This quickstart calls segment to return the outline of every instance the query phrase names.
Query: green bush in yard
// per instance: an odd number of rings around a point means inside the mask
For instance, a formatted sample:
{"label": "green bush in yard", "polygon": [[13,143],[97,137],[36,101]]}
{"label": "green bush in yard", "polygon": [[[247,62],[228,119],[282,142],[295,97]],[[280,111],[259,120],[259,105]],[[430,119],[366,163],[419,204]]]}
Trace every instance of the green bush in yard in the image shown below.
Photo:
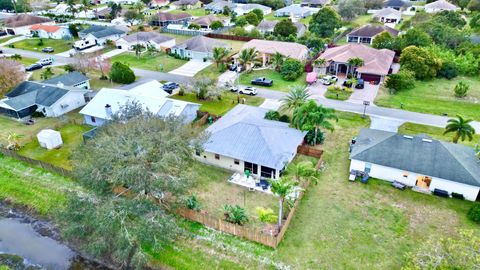
{"label": "green bush in yard", "polygon": [[293,81],[300,77],[302,75],[303,71],[303,64],[299,61],[295,59],[289,58],[287,58],[282,65],[280,73],[281,73],[283,79],[289,81]]}
{"label": "green bush in yard", "polygon": [[480,203],[475,203],[470,209],[467,214],[467,217],[471,220],[477,223],[480,223]]}
{"label": "green bush in yard", "polygon": [[200,209],[200,204],[195,194],[193,194],[186,199],[186,204],[187,208],[192,210],[199,211]]}
{"label": "green bush in yard", "polygon": [[437,75],[440,77],[443,77],[449,80],[454,78],[458,76],[458,68],[456,64],[452,61],[448,61],[443,63],[441,69],[439,70]]}
{"label": "green bush in yard", "polygon": [[114,62],[112,65],[111,72],[110,70],[109,76],[112,81],[117,83],[128,84],[129,84],[135,81],[135,76],[134,72],[130,69],[130,67],[126,65],[119,62]]}
{"label": "green bush in yard", "polygon": [[270,120],[278,120],[280,119],[280,115],[278,111],[271,110],[269,111],[265,114],[264,118]]}
{"label": "green bush in yard", "polygon": [[256,210],[260,220],[261,221],[265,223],[268,223],[273,224],[277,223],[278,217],[279,216],[275,215],[273,210],[269,208],[257,207]]}
{"label": "green bush in yard", "polygon": [[415,78],[414,77],[413,72],[412,72],[408,70],[401,70],[400,72],[396,74],[392,74],[388,75],[388,76],[385,83],[385,87],[393,92],[398,91],[406,90],[410,89],[414,87],[414,82]]}
{"label": "green bush in yard", "polygon": [[246,213],[246,210],[238,205],[232,206],[234,205],[224,205],[224,210],[225,220],[228,222],[235,224],[242,225],[248,222],[248,217]]}
{"label": "green bush in yard", "polygon": [[458,82],[454,89],[454,93],[456,97],[461,98],[466,97],[468,92],[470,88],[470,86],[466,83],[463,81],[459,81],[461,82]]}

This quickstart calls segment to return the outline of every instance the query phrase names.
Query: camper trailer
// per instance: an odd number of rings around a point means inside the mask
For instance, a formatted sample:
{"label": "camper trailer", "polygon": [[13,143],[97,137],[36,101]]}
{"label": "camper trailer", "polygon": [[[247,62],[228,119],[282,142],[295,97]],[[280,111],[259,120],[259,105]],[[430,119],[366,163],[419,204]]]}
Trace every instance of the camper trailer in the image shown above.
{"label": "camper trailer", "polygon": [[90,48],[97,45],[97,43],[95,39],[92,39],[86,38],[75,42],[73,46],[74,49],[80,51],[85,49]]}

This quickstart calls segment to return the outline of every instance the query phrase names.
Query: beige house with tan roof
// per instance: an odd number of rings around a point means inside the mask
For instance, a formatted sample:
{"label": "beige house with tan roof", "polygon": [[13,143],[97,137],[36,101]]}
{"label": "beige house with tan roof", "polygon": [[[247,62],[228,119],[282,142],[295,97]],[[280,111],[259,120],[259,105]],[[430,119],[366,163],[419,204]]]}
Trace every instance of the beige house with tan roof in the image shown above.
{"label": "beige house with tan roof", "polygon": [[308,56],[308,48],[304,45],[298,43],[290,42],[286,42],[265,40],[253,39],[242,46],[242,50],[246,49],[253,48],[258,52],[259,57],[261,57],[263,66],[267,65],[270,62],[271,56],[278,52],[284,56],[302,61],[306,60]]}
{"label": "beige house with tan roof", "polygon": [[34,25],[53,25],[56,23],[52,19],[44,17],[35,16],[27,14],[21,14],[13,16],[7,18],[4,22],[6,32],[11,35],[26,35],[31,33],[30,28]]}
{"label": "beige house with tan roof", "polygon": [[[327,68],[327,72],[338,74],[346,74],[350,73],[352,68],[354,68],[354,73],[357,73],[357,78],[361,78],[367,81],[374,81],[378,83],[383,81],[384,77],[390,73],[391,73],[391,68],[395,54],[395,52],[387,49],[378,50],[362,44],[351,43],[346,45],[330,48],[329,48],[319,57],[326,60],[328,65]],[[353,58],[361,58],[364,62],[363,66],[355,68],[349,65],[348,61]]]}

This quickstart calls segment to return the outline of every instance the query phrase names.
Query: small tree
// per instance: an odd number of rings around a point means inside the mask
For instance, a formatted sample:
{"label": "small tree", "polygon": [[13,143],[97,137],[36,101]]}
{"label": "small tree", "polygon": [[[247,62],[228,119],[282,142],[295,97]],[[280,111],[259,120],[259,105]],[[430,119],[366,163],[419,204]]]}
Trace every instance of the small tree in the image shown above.
{"label": "small tree", "polygon": [[[252,25],[257,26],[260,22],[260,21],[257,15],[252,11],[244,15],[245,18],[248,23]],[[238,24],[238,19],[237,22]]]}
{"label": "small tree", "polygon": [[297,27],[295,25],[291,20],[292,19],[284,19],[276,24],[274,28],[273,34],[277,36],[286,37],[290,36],[291,35],[296,35],[297,31]]}
{"label": "small tree", "polygon": [[191,23],[188,27],[188,29],[197,30],[199,30],[201,28],[200,25],[193,23]]}
{"label": "small tree", "polygon": [[250,72],[257,57],[258,53],[255,49],[256,48],[246,48],[248,49],[243,49],[239,54],[238,60],[243,67],[244,67],[247,72]]}
{"label": "small tree", "polygon": [[186,201],[186,206],[187,208],[192,210],[199,211],[200,209],[200,204],[195,194],[193,194],[187,198]]}
{"label": "small tree", "polygon": [[14,132],[10,132],[7,137],[8,145],[7,144],[7,149],[17,151],[21,148],[20,147],[19,140],[25,136]]}
{"label": "small tree", "polygon": [[52,71],[51,67],[47,67],[47,68],[43,70],[40,76],[41,79],[43,80],[47,80],[54,75],[53,71]]}
{"label": "small tree", "polygon": [[461,98],[462,98],[466,97],[468,92],[470,88],[469,84],[463,81],[459,81],[461,82],[458,82],[454,89],[454,93],[456,97]]}
{"label": "small tree", "polygon": [[278,52],[276,52],[271,58],[271,62],[272,66],[277,72],[280,71],[283,65],[285,58],[283,55]]}
{"label": "small tree", "polygon": [[293,192],[296,187],[296,185],[287,177],[282,177],[278,180],[271,180],[270,182],[271,186],[271,190],[279,199],[278,225],[279,229],[282,225],[282,223],[284,208],[284,204],[287,197],[289,195]]}
{"label": "small tree", "polygon": [[141,53],[144,48],[141,44],[136,44],[132,46],[133,49],[137,58],[140,58]]}
{"label": "small tree", "polygon": [[460,138],[463,142],[467,137],[470,142],[473,138],[474,133],[475,135],[475,129],[469,124],[474,120],[470,119],[465,119],[461,116],[457,114],[457,118],[449,119],[447,124],[445,128],[444,134],[451,133],[455,133],[453,139],[453,143],[457,143]]}
{"label": "small tree", "polygon": [[441,67],[442,63],[440,59],[425,49],[413,46],[409,46],[402,51],[400,59],[400,63],[404,69],[408,69],[414,73],[416,78],[422,80],[426,79],[430,79],[436,76]]}
{"label": "small tree", "polygon": [[332,131],[334,130],[334,126],[329,120],[334,120],[339,121],[335,113],[334,109],[326,108],[321,105],[317,105],[315,101],[310,100],[295,110],[293,114],[293,123],[296,128],[305,131],[313,131],[315,136],[314,137],[316,142],[317,138],[321,132],[321,129],[324,129]]}
{"label": "small tree", "polygon": [[243,225],[249,221],[247,220],[249,220],[247,215],[246,210],[238,205],[232,206],[234,205],[224,205],[224,210],[225,220],[228,222],[240,225]]}
{"label": "small tree", "polygon": [[400,72],[396,74],[392,74],[388,75],[385,83],[385,87],[393,92],[398,91],[407,90],[413,88],[415,84],[414,85],[415,80],[414,76],[412,72],[408,70],[401,70]]}
{"label": "small tree", "polygon": [[278,111],[271,110],[269,111],[265,114],[264,118],[270,120],[274,120],[278,121],[280,117],[280,115]]}
{"label": "small tree", "polygon": [[210,27],[212,30],[216,30],[220,29],[224,27],[223,23],[220,21],[215,21],[211,23]]}
{"label": "small tree", "polygon": [[129,23],[132,27],[136,21],[140,21],[141,19],[141,14],[134,10],[127,10],[124,15],[125,21]]}
{"label": "small tree", "polygon": [[467,217],[471,220],[477,223],[480,223],[480,203],[475,203],[469,210],[467,214]]}
{"label": "small tree", "polygon": [[329,7],[322,8],[315,14],[312,17],[309,24],[309,31],[317,35],[322,38],[332,37],[334,34],[337,28],[341,27],[341,20],[339,15],[333,8]]}
{"label": "small tree", "polygon": [[291,58],[287,58],[284,62],[281,68],[280,72],[282,76],[282,78],[288,81],[293,81],[300,77],[302,75],[303,71],[303,63],[298,60]]}
{"label": "small tree", "polygon": [[364,60],[358,57],[353,57],[355,58],[349,58],[347,62],[349,66],[350,64],[350,71],[353,77],[354,72],[356,69],[357,68],[363,66],[364,62]]}
{"label": "small tree", "polygon": [[269,208],[257,207],[256,210],[257,213],[261,222],[266,223],[274,224],[277,223],[278,219],[278,216],[274,214],[274,212],[273,210]]}
{"label": "small tree", "polygon": [[114,62],[110,71],[109,76],[112,81],[117,83],[128,84],[129,84],[135,81],[135,75],[132,69],[128,66],[119,62]]}
{"label": "small tree", "polygon": [[214,49],[213,48],[212,57],[217,67],[220,71],[224,71],[225,69],[225,61],[229,54],[229,50],[224,47],[216,47]]}
{"label": "small tree", "polygon": [[310,96],[309,92],[308,91],[305,87],[300,86],[296,86],[296,87],[291,88],[289,93],[283,98],[282,99],[282,104],[281,108],[286,110],[293,111],[294,111],[301,106],[307,101]]}

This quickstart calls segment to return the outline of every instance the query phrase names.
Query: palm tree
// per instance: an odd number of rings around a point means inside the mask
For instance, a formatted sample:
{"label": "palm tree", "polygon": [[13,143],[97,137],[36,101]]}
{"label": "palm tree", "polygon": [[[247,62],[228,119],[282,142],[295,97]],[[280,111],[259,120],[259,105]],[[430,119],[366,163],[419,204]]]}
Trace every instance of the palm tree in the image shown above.
{"label": "palm tree", "polygon": [[288,175],[292,175],[297,183],[299,183],[306,180],[310,180],[316,184],[318,181],[319,177],[319,173],[317,169],[316,170],[315,165],[313,162],[309,161],[303,161],[305,162],[301,162],[288,166],[287,173]]}
{"label": "palm tree", "polygon": [[292,121],[296,128],[305,131],[314,131],[314,140],[316,143],[321,128],[333,131],[335,126],[328,120],[334,119],[337,121],[339,120],[335,114],[335,110],[330,108],[326,108],[321,105],[317,105],[314,100],[310,100],[310,101],[304,104],[294,111]]}
{"label": "palm tree", "polygon": [[254,49],[256,48],[249,48],[242,50],[239,55],[238,60],[240,63],[240,64],[244,66],[246,71],[250,71],[252,66],[257,57],[258,52]]}
{"label": "palm tree", "polygon": [[272,67],[277,71],[279,71],[281,68],[284,62],[284,56],[278,52],[277,52],[272,56],[271,61]]}
{"label": "palm tree", "polygon": [[89,8],[90,4],[89,0],[81,0],[81,3],[80,10],[84,12],[85,16],[87,15],[87,12]]}
{"label": "palm tree", "polygon": [[15,133],[16,132],[12,132],[8,134],[7,138],[8,144],[7,148],[11,150],[20,150],[19,139],[23,137],[23,135]]}
{"label": "palm tree", "polygon": [[137,57],[138,58],[140,57],[141,51],[143,48],[144,47],[140,44],[136,44],[132,46],[132,47],[135,52],[135,54]]}
{"label": "palm tree", "polygon": [[67,4],[68,6],[67,11],[72,13],[72,17],[75,17],[75,15],[77,12],[78,11],[75,5],[76,5],[74,0],[67,0]]}
{"label": "palm tree", "polygon": [[213,56],[212,54],[213,59],[216,64],[217,68],[221,65],[223,66],[224,63],[226,59],[229,54],[229,52],[226,48],[222,47],[215,47],[213,50]]}
{"label": "palm tree", "polygon": [[52,70],[51,67],[47,67],[40,75],[41,79],[44,80],[48,80],[51,76],[55,75],[54,74]]}
{"label": "palm tree", "polygon": [[290,111],[294,111],[299,107],[305,103],[310,96],[310,95],[306,88],[301,86],[294,86],[286,96],[282,98],[282,108]]}
{"label": "palm tree", "polygon": [[446,125],[444,134],[450,133],[451,132],[455,132],[455,135],[453,137],[453,143],[458,143],[458,140],[464,141],[467,137],[470,142],[473,138],[474,133],[475,135],[475,129],[469,124],[474,120],[470,119],[465,119],[461,116],[457,114],[457,119],[453,118],[448,120],[448,124]]}
{"label": "palm tree", "polygon": [[347,62],[349,66],[350,64],[350,71],[353,77],[354,70],[359,67],[363,66],[364,62],[364,60],[358,57],[353,57],[355,58],[349,58]]}
{"label": "palm tree", "polygon": [[279,197],[279,208],[278,221],[278,225],[279,229],[282,226],[283,212],[284,203],[286,198],[289,194],[293,192],[296,186],[288,177],[282,177],[278,180],[270,180],[272,194],[273,193]]}

